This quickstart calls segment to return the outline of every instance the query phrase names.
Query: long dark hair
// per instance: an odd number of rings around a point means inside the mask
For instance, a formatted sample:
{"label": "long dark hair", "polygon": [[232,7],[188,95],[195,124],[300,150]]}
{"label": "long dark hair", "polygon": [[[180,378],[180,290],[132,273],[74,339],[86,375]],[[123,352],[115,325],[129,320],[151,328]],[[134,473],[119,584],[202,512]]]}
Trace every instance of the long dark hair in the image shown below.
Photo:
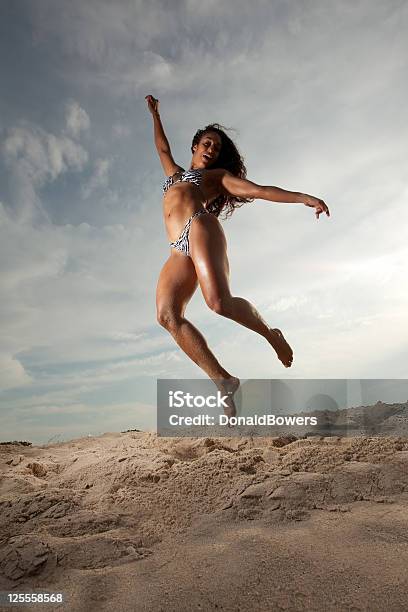
{"label": "long dark hair", "polygon": [[[210,169],[221,168],[229,171],[235,176],[242,178],[246,178],[246,168],[243,159],[234,143],[224,131],[228,129],[217,123],[213,123],[196,132],[193,139],[190,152],[194,152],[193,147],[200,142],[201,138],[208,132],[216,132],[221,137],[221,147],[219,155],[214,164]],[[222,211],[225,219],[232,215],[234,209],[240,207],[245,203],[251,202],[255,199],[244,198],[228,195],[220,195],[207,206],[207,210],[218,217]]]}

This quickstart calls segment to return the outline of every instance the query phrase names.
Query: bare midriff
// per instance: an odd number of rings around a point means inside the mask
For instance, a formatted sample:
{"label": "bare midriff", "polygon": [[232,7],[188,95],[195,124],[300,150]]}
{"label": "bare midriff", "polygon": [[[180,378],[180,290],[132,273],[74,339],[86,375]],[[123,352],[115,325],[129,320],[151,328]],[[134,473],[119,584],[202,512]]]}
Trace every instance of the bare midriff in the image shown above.
{"label": "bare midriff", "polygon": [[208,173],[217,171],[207,170],[203,172],[203,179],[199,188],[195,183],[183,182],[179,182],[172,185],[164,195],[163,200],[163,212],[167,236],[170,243],[178,239],[188,219],[196,212],[201,209],[206,208],[208,203],[219,195],[217,184],[216,176],[210,177]]}

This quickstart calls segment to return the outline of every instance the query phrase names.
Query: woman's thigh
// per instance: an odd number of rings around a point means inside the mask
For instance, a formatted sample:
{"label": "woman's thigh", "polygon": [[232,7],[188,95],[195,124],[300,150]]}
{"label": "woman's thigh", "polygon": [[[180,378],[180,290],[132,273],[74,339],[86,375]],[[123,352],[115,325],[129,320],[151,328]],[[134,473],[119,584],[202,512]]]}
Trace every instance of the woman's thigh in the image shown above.
{"label": "woman's thigh", "polygon": [[172,250],[171,254],[165,263],[160,273],[157,286],[156,295],[156,303],[158,315],[165,314],[170,311],[179,314],[183,314],[186,306],[194,293],[198,285],[197,277],[194,265],[189,257],[176,251]]}
{"label": "woman's thigh", "polygon": [[227,254],[227,244],[224,232],[218,219],[212,214],[203,215],[193,220],[190,230],[190,253],[195,269],[200,287],[207,304],[212,308],[216,308],[220,301],[226,298],[230,297],[229,278],[229,264]]}

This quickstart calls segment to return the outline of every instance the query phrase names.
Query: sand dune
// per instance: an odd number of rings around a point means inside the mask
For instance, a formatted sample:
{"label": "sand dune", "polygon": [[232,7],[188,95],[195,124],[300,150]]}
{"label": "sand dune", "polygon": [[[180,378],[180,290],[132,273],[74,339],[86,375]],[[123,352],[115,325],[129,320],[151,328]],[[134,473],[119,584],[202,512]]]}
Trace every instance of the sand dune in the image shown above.
{"label": "sand dune", "polygon": [[68,601],[60,609],[79,610],[206,610],[241,611],[252,610],[406,610],[408,597],[408,439],[395,437],[351,438],[160,438],[154,433],[113,433],[46,446],[0,445],[1,492],[0,505],[0,590],[64,592]]}

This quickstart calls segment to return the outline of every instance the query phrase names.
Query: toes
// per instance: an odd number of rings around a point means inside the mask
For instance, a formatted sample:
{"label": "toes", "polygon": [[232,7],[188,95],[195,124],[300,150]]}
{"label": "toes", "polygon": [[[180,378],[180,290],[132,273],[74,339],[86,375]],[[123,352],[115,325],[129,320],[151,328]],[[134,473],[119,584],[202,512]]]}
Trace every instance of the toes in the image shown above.
{"label": "toes", "polygon": [[280,329],[276,328],[271,329],[278,337],[280,341],[281,346],[280,350],[276,348],[279,358],[285,367],[291,367],[293,360],[293,352],[290,346],[287,342],[282,333]]}

